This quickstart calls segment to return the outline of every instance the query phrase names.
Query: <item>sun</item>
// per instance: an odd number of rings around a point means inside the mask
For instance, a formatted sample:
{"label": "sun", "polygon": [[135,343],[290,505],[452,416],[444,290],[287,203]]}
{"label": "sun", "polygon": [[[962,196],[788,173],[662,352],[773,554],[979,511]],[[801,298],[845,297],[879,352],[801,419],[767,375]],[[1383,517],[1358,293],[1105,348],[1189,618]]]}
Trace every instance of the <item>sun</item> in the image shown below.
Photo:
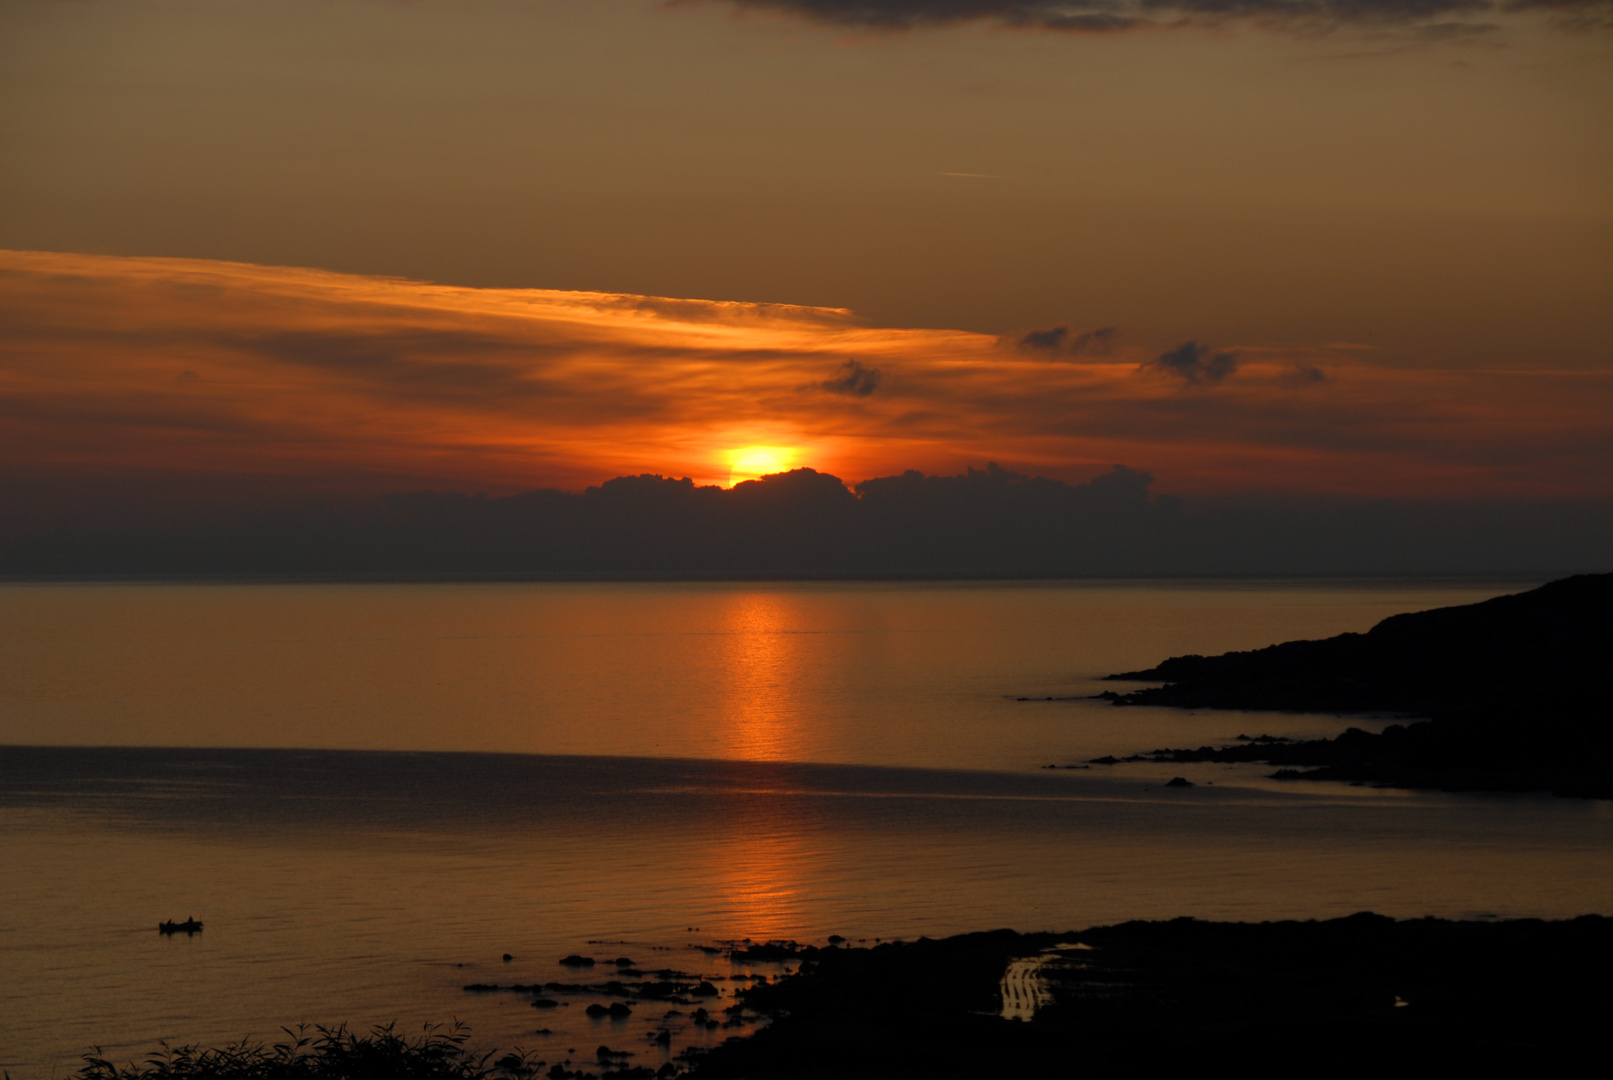
{"label": "sun", "polygon": [[789,470],[798,453],[794,448],[751,446],[729,451],[730,468],[729,487],[748,480],[758,479],[764,476]]}

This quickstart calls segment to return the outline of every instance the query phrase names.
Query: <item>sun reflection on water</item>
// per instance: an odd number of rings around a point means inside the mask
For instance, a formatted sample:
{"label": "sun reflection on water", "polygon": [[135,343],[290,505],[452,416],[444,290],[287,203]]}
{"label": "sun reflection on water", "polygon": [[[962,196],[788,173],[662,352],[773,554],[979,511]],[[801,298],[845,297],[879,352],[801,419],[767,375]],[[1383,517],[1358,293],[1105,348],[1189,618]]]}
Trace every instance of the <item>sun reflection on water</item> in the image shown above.
{"label": "sun reflection on water", "polygon": [[727,756],[746,760],[775,761],[799,758],[794,703],[802,659],[789,630],[794,623],[788,597],[777,593],[757,592],[734,595],[726,613],[726,624],[731,635],[721,717],[726,730]]}
{"label": "sun reflection on water", "polygon": [[810,875],[814,853],[808,846],[805,836],[795,823],[760,821],[752,823],[757,827],[742,829],[734,842],[716,848],[713,872],[722,892],[723,909],[720,918],[727,934],[762,941],[793,937],[801,933],[804,923],[805,883]]}
{"label": "sun reflection on water", "polygon": [[[798,727],[798,704],[805,662],[795,630],[803,623],[795,598],[787,593],[758,591],[733,595],[724,615],[729,643],[721,713],[727,757],[762,762],[800,760],[803,756]],[[771,796],[765,789],[775,786],[764,777],[756,777],[761,789],[743,794],[733,841],[716,849],[713,872],[722,892],[723,921],[734,936],[765,940],[798,934],[803,921],[804,886],[815,854],[805,839],[798,804],[781,790],[791,786],[782,775],[777,782],[779,793]]]}

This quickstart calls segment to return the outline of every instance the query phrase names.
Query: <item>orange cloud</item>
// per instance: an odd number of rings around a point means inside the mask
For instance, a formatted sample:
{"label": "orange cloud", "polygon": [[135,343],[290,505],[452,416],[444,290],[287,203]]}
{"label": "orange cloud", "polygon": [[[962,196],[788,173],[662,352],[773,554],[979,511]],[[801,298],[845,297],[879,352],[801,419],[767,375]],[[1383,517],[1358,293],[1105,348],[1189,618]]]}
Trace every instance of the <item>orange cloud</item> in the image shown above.
{"label": "orange cloud", "polygon": [[1143,349],[1103,331],[1102,348],[1067,351],[1058,362],[990,336],[956,331],[873,328],[838,310],[563,291],[471,289],[394,279],[208,261],[0,251],[0,468],[13,477],[95,474],[274,477],[307,486],[367,491],[431,485],[499,491],[582,486],[624,473],[655,472],[726,485],[744,448],[772,448],[851,481],[913,469],[947,473],[992,459],[1021,470],[1080,480],[1118,461],[1154,472],[1162,490],[1311,492],[1406,496],[1613,495],[1613,377],[1604,372],[1406,370],[1373,364],[1359,347]]}

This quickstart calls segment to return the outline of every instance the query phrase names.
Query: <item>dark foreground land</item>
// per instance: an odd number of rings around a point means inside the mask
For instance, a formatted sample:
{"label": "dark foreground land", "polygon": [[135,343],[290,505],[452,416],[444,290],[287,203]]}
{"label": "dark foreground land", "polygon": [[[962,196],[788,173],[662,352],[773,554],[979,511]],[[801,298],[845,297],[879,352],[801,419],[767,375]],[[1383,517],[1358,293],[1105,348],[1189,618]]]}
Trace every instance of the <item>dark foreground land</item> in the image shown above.
{"label": "dark foreground land", "polygon": [[1335,739],[1298,742],[1255,737],[1233,746],[1157,750],[1146,758],[1169,761],[1260,761],[1286,767],[1280,777],[1339,780],[1447,790],[1548,791],[1567,796],[1613,797],[1613,574],[1568,577],[1536,589],[1475,604],[1393,616],[1364,633],[1280,644],[1257,651],[1174,657],[1151,669],[1111,675],[1109,679],[1164,682],[1163,686],[1106,695],[1114,704],[1312,712],[1397,714],[1420,722],[1392,725],[1377,735],[1354,729]]}
{"label": "dark foreground land", "polygon": [[[1153,1074],[1229,1062],[1257,1070],[1367,1068],[1374,1070],[1566,1067],[1599,1050],[1613,989],[1605,974],[1613,957],[1613,920],[1591,916],[1564,922],[1400,921],[1362,914],[1329,921],[1235,924],[1194,921],[1136,922],[1060,935],[1000,931],[863,948],[824,948],[772,945],[736,951],[738,960],[797,959],[799,972],[741,991],[741,1008],[771,1021],[764,1029],[656,1070],[602,1061],[588,1070],[553,1065],[537,1074],[553,1078],[683,1076],[694,1078],[1037,1077],[1088,1071]],[[478,1058],[448,1036],[411,1042],[386,1032],[362,1039],[342,1036],[299,1049],[193,1053],[125,1071],[93,1061],[79,1074],[82,1080],[161,1076],[221,1078],[522,1077],[535,1065],[513,1056]],[[1002,1018],[1001,981],[1010,963],[1029,958],[1046,960],[1039,974],[1050,999],[1027,1021]]]}
{"label": "dark foreground land", "polygon": [[[1062,1076],[1085,1069],[1155,1074],[1163,1067],[1200,1070],[1219,1060],[1275,1068],[1335,1066],[1550,1064],[1597,1044],[1613,989],[1601,973],[1613,955],[1613,920],[1591,917],[1561,923],[1404,921],[1363,914],[1327,922],[1234,924],[1193,921],[1135,922],[1067,935],[1024,935],[1003,931],[850,950],[807,950],[799,975],[746,992],[745,1003],[774,1019],[753,1037],[726,1042],[698,1064],[696,1077]],[[1042,976],[1054,999],[1026,1023],[1000,1018],[999,981],[1009,960],[1047,952]]]}

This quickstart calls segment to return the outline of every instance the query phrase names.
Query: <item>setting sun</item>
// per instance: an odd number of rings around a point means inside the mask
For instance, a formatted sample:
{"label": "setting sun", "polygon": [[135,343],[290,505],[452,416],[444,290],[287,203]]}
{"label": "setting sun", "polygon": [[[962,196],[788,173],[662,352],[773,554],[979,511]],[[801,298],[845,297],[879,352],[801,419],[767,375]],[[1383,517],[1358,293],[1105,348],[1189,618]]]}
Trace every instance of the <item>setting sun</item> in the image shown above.
{"label": "setting sun", "polygon": [[732,487],[744,481],[759,479],[764,476],[789,470],[798,455],[797,451],[790,448],[754,446],[734,450],[729,453],[731,465],[728,486]]}

